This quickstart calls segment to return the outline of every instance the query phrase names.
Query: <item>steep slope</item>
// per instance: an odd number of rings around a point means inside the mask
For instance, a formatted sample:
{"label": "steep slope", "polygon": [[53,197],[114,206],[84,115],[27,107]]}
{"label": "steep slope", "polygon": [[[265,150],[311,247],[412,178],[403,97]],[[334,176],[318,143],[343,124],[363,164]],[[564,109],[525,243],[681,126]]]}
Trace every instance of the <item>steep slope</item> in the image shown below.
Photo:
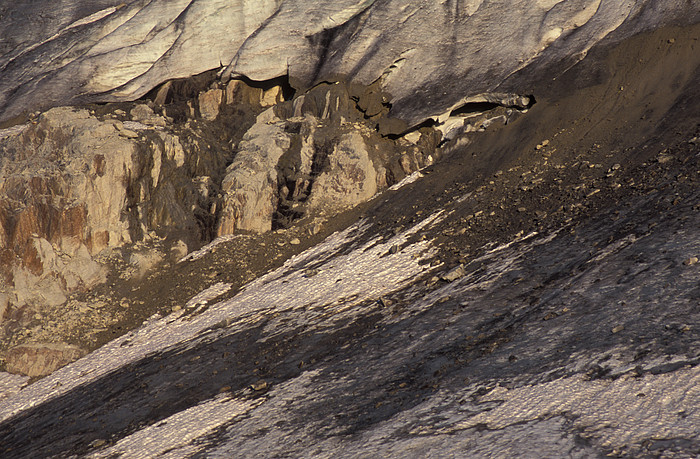
{"label": "steep slope", "polygon": [[[152,276],[131,294],[144,304],[141,314],[159,313],[134,330],[0,401],[0,443],[7,457],[92,455],[96,457],[367,456],[574,456],[686,457],[700,455],[698,369],[700,214],[700,79],[699,26],[661,28],[620,42],[594,46],[576,66],[564,61],[552,76],[535,67],[522,71],[537,102],[519,116],[502,115],[508,123],[482,123],[482,132],[460,129],[439,148],[443,158],[354,210],[330,220],[322,232],[309,237],[304,226],[225,239]],[[246,285],[236,269],[248,249],[262,252],[249,269],[260,276]],[[5,378],[9,392],[24,382]]]}

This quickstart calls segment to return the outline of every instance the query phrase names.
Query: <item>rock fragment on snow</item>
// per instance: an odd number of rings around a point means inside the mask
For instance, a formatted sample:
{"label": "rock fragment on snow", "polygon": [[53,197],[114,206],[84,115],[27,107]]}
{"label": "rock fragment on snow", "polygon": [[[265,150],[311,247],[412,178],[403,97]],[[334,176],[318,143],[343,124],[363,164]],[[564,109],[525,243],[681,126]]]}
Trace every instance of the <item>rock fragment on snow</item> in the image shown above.
{"label": "rock fragment on snow", "polygon": [[465,276],[466,272],[463,265],[458,265],[450,270],[446,273],[441,276],[441,279],[448,282],[453,282]]}

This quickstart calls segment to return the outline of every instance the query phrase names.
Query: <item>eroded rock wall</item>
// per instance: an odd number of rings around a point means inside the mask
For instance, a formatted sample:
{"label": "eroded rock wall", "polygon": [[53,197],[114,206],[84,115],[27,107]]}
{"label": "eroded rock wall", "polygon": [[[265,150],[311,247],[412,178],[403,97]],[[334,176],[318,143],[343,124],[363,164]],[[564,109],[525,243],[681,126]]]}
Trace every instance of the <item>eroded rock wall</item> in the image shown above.
{"label": "eroded rock wall", "polygon": [[108,268],[103,262],[104,255],[135,242],[157,238],[181,238],[191,245],[206,240],[214,219],[211,213],[216,193],[213,187],[226,161],[230,160],[231,151],[198,135],[196,129],[176,128],[146,104],[134,104],[129,112],[121,109],[99,114],[84,108],[62,107],[51,109],[21,127],[3,131],[0,141],[0,246],[2,257],[0,290],[4,296],[3,318],[22,324],[41,316],[42,310],[61,306],[72,293],[88,290],[106,280]]}
{"label": "eroded rock wall", "polygon": [[362,112],[359,102],[352,98],[346,87],[341,84],[322,84],[293,100],[271,108],[259,115],[256,122],[245,134],[233,161],[228,167],[222,186],[224,196],[222,213],[217,228],[217,235],[231,234],[236,229],[263,231],[288,226],[295,220],[312,215],[329,216],[371,199],[375,194],[402,179],[407,175],[433,163],[441,136],[435,129],[426,128],[406,138],[388,139],[377,132],[375,120]]}
{"label": "eroded rock wall", "polygon": [[379,132],[389,110],[373,88],[349,87],[339,83],[320,85],[286,102],[289,88],[272,83],[255,87],[237,79],[224,84],[207,74],[190,79],[167,81],[139,102],[78,107],[58,107],[33,115],[28,122],[0,131],[0,270],[0,339],[32,329],[63,307],[80,314],[102,308],[102,299],[96,307],[78,298],[112,278],[140,280],[159,265],[176,259],[216,237],[245,231],[260,232],[287,227],[302,219],[323,221],[341,211],[373,198],[377,193],[437,159],[437,147],[443,135],[428,126],[403,137],[385,137]]}

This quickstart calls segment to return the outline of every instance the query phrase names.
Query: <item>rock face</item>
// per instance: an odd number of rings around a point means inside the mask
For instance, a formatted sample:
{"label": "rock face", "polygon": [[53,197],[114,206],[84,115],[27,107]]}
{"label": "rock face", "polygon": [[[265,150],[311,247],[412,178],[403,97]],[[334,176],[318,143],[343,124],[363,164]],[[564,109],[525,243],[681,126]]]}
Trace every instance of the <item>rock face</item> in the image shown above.
{"label": "rock face", "polygon": [[[24,325],[47,308],[57,308],[73,293],[84,292],[104,282],[108,273],[103,256],[113,250],[156,237],[181,239],[180,244],[194,246],[209,241],[215,230],[219,189],[226,163],[230,162],[237,137],[236,130],[244,129],[251,115],[283,99],[281,87],[253,88],[240,81],[232,82],[224,87],[204,88],[195,81],[173,81],[161,86],[153,97],[157,102],[123,104],[119,106],[96,106],[92,108],[57,107],[35,116],[28,122],[0,131],[0,323],[9,321]],[[155,265],[153,256],[141,257],[137,252],[128,260],[139,276]],[[216,136],[214,127],[226,137]],[[227,122],[236,124],[229,128]]]}
{"label": "rock face", "polygon": [[[320,173],[313,185],[312,192],[309,197],[309,209],[323,212],[330,208],[334,211],[350,207],[368,200],[379,190],[377,172],[367,150],[365,142],[361,134],[357,132],[352,132],[342,136],[327,157],[328,170]],[[432,160],[422,161],[421,166],[431,164]],[[382,176],[382,180],[386,185],[386,178]]]}
{"label": "rock face", "polygon": [[286,103],[281,86],[254,88],[239,80],[224,85],[214,82],[205,86],[173,81],[160,86],[147,103],[95,106],[92,110],[59,106],[32,118],[30,122],[0,131],[0,249],[4,262],[0,267],[2,303],[0,319],[4,336],[64,304],[73,294],[84,293],[105,282],[116,250],[127,248],[135,253],[124,253],[125,272],[113,274],[138,280],[164,260],[168,246],[152,250],[133,246],[158,238],[192,247],[208,242],[215,235],[229,235],[241,230],[260,232],[287,227],[299,219],[311,216],[328,216],[372,198],[376,193],[435,160],[440,132],[426,127],[407,138],[386,139],[376,129],[385,119],[387,108],[381,104],[373,110],[341,84],[323,84]]}
{"label": "rock face", "polygon": [[[240,0],[229,2],[199,0],[132,2],[63,0],[43,6],[40,15],[30,5],[19,1],[4,7],[2,36],[11,38],[0,58],[0,123],[28,111],[60,105],[92,101],[134,100],[167,79],[187,76],[228,65],[224,76],[243,75],[258,81],[288,75],[294,86],[303,90],[323,81],[341,79],[365,85],[377,82],[390,99],[392,116],[413,125],[448,112],[464,98],[484,93],[527,90],[527,80],[533,69],[543,69],[564,59],[573,63],[582,58],[592,46],[605,39],[618,41],[631,34],[678,20],[693,22],[700,16],[699,0],[640,0],[625,2],[606,0],[523,1],[505,2],[484,0],[411,2],[407,0],[373,1]],[[37,28],[25,27],[29,17],[40,22]],[[493,17],[509,26],[495,27]],[[219,30],[227,30],[223,41]]]}
{"label": "rock face", "polygon": [[221,188],[225,191],[224,207],[217,231],[218,235],[231,234],[235,228],[257,231],[266,231],[271,229],[271,220],[276,204],[276,165],[279,159],[290,146],[290,140],[278,126],[268,124],[265,117],[272,121],[269,110],[258,118],[258,122],[245,134],[233,163],[229,166]]}
{"label": "rock face", "polygon": [[18,319],[17,314],[22,312],[24,306],[32,305],[34,310],[41,311],[43,307],[54,308],[66,302],[68,293],[87,289],[106,281],[107,268],[93,259],[86,246],[74,240],[65,240],[60,248],[42,237],[30,237],[25,244],[22,262],[14,266],[10,266],[11,288],[5,287],[13,299],[10,304],[14,310],[10,315]]}
{"label": "rock face", "polygon": [[137,143],[129,138],[132,134],[119,131],[125,126],[120,122],[103,123],[84,110],[58,108],[41,115],[34,124],[27,125],[20,134],[6,137],[2,142],[2,167],[5,216],[3,222],[5,246],[20,246],[31,233],[45,234],[52,243],[59,243],[65,238],[74,238],[95,253],[110,245],[119,245],[131,240],[128,221],[122,218],[122,212],[127,199],[125,186],[131,176],[137,174],[135,161],[137,154]]}

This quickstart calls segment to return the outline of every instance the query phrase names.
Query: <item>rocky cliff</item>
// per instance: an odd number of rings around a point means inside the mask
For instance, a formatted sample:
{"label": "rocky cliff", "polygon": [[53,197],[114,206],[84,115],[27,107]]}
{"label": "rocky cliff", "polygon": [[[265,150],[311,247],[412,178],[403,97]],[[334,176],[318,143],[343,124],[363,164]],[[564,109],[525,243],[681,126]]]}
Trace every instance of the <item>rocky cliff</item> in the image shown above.
{"label": "rocky cliff", "polygon": [[[388,139],[377,132],[343,84],[323,84],[285,103],[282,87],[254,88],[238,80],[222,86],[192,92],[190,98],[169,81],[146,103],[109,104],[87,108],[58,107],[41,114],[29,122],[0,131],[1,173],[0,249],[3,254],[3,313],[0,325],[5,340],[16,342],[18,331],[48,317],[63,315],[67,304],[113,277],[138,279],[159,262],[173,262],[216,237],[243,231],[264,232],[305,221],[318,230],[325,220],[346,209],[371,199],[375,194],[436,160],[440,132],[427,127],[407,138]],[[103,307],[99,303],[77,306],[77,311]],[[122,316],[109,314],[108,322]],[[41,336],[56,334],[34,330]],[[55,320],[64,325],[73,320]]]}
{"label": "rocky cliff", "polygon": [[0,7],[0,120],[0,352],[0,447],[6,457],[68,456],[123,457],[258,456],[642,456],[687,457],[699,454],[698,311],[700,92],[700,3],[692,1],[382,2],[245,2],[187,1],[79,2],[65,0],[38,7],[29,1]]}

